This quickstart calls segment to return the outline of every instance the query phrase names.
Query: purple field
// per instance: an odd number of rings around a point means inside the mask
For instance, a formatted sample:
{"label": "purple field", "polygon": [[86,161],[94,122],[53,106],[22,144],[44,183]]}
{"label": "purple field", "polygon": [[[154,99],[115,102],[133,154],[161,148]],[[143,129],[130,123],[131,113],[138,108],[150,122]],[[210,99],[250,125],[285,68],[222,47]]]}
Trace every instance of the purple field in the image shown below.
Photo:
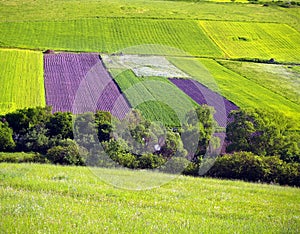
{"label": "purple field", "polygon": [[69,53],[62,53],[58,54],[44,54],[44,69],[46,96],[46,104],[53,107],[53,112],[64,112],[69,111],[75,114],[87,112],[94,112],[97,110],[109,111],[115,116],[121,119],[128,113],[130,108],[127,102],[110,76],[104,67],[98,54],[86,53],[81,54]]}
{"label": "purple field", "polygon": [[198,82],[193,80],[186,79],[182,79],[170,78],[169,80],[188,95],[189,96],[196,102],[200,105],[202,105],[206,104],[210,106],[214,107],[215,111],[214,117],[218,124],[222,127],[226,127],[228,121],[228,117],[229,113],[233,110],[237,110],[238,108],[237,106],[219,94],[212,91]]}

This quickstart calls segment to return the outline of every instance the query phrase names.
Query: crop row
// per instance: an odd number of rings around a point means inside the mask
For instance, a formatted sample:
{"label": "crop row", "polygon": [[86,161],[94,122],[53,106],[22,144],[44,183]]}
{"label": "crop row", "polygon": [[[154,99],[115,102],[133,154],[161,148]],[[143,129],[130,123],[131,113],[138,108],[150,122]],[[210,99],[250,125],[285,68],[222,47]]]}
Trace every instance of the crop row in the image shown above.
{"label": "crop row", "polygon": [[243,22],[210,21],[199,21],[201,26],[212,38],[217,45],[222,49],[225,54],[231,58],[248,58],[273,59],[281,61],[292,61],[299,62],[300,54],[300,50],[299,43],[300,33],[286,24]]}
{"label": "crop row", "polygon": [[193,80],[187,79],[175,79],[173,78],[169,80],[183,91],[195,101],[200,105],[202,105],[206,104],[206,105],[214,107],[215,110],[214,117],[218,124],[222,127],[226,127],[228,121],[228,117],[229,113],[233,110],[237,110],[238,108],[237,106],[220,95],[219,94],[212,91],[198,82]]}
{"label": "crop row", "polygon": [[2,114],[13,111],[21,108],[39,106],[45,106],[44,84],[43,79],[43,58],[41,53],[28,51],[5,49],[0,49],[0,114]]}
{"label": "crop row", "polygon": [[0,40],[3,45],[6,45],[18,47],[61,50],[73,51],[100,52],[105,52],[112,53],[132,46],[153,44],[157,45],[146,48],[142,46],[134,49],[130,49],[132,53],[139,54],[139,53],[162,54],[177,54],[188,53],[194,55],[208,56],[212,57],[214,56],[218,57],[222,56],[222,52],[209,38],[199,26],[197,21],[187,20],[169,20],[147,19],[101,18],[100,18],[98,19],[86,19],[62,21],[28,22],[10,22],[0,23]]}
{"label": "crop row", "polygon": [[120,118],[124,117],[129,110],[129,106],[123,96],[121,95],[117,86],[113,81],[103,66],[98,54],[78,54],[62,53],[60,54],[45,54],[44,59],[45,80],[46,96],[47,105],[53,106],[53,112],[62,111],[70,111],[74,113],[81,113],[89,111],[93,112],[97,110],[112,111],[114,115]]}
{"label": "crop row", "polygon": [[196,103],[175,86],[171,82],[164,78],[158,77],[152,77],[142,78],[138,77],[130,70],[126,70],[118,74],[115,74],[115,79],[127,98],[133,108],[139,109],[146,118],[155,121],[159,121],[166,125],[173,126],[180,126],[181,122],[184,118],[186,113],[191,110],[196,106]]}

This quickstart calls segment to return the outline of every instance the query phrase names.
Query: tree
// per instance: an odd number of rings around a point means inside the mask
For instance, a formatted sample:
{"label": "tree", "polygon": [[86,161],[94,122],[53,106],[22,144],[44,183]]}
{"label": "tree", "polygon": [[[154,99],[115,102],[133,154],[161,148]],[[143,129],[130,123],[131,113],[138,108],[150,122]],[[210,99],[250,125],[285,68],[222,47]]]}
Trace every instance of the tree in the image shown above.
{"label": "tree", "polygon": [[73,141],[68,141],[68,143],[62,146],[62,145],[52,147],[52,148],[47,151],[47,157],[51,162],[55,164],[68,165],[84,165],[84,159],[81,157],[80,152],[79,146]]}
{"label": "tree", "polygon": [[42,154],[45,154],[47,151],[51,146],[51,142],[48,136],[47,135],[47,130],[44,125],[45,124],[41,124],[33,127],[27,130],[25,134],[21,135],[18,139],[17,144],[17,150],[20,151],[24,151],[31,152],[29,151],[38,152]]}
{"label": "tree", "polygon": [[[199,106],[194,110],[189,112],[186,117],[186,122],[183,124],[181,136],[183,143],[184,147],[188,152],[188,158],[192,161],[197,162],[200,158],[206,154],[208,146],[213,137],[213,133],[217,125],[213,117],[214,110],[210,107],[206,106]],[[213,147],[218,148],[218,143]]]}
{"label": "tree", "polygon": [[15,145],[15,143],[12,136],[13,132],[13,130],[9,127],[7,122],[4,120],[5,122],[0,121],[0,151],[9,151],[14,149]]}
{"label": "tree", "polygon": [[291,120],[281,114],[281,113],[263,110],[251,109],[241,110],[231,112],[230,117],[234,120],[227,125],[226,133],[227,135],[226,140],[228,144],[227,150],[228,152],[241,151],[249,151],[259,155],[277,155],[286,160],[293,158],[299,158],[300,152],[299,133],[292,131],[293,124]]}
{"label": "tree", "polygon": [[29,108],[21,109],[11,113],[6,114],[4,117],[16,135],[21,134],[25,132],[30,128],[41,123],[45,123],[48,122],[51,115],[51,107],[47,106],[48,107],[41,107]]}
{"label": "tree", "polygon": [[[112,137],[113,125],[112,120],[113,122],[113,118],[110,112],[98,111],[97,111],[95,115],[95,123],[97,127],[98,131],[98,138],[100,142],[104,141],[108,141]],[[114,121],[116,121],[115,118]]]}
{"label": "tree", "polygon": [[48,136],[52,137],[56,136],[60,136],[63,139],[68,139],[66,138],[73,139],[73,131],[72,127],[73,125],[72,118],[72,114],[69,112],[56,112],[55,114],[51,115],[49,120],[46,124],[46,128],[48,129]]}
{"label": "tree", "polygon": [[87,149],[90,150],[99,145],[99,143],[97,131],[97,127],[95,123],[95,117],[93,113],[86,113],[78,115],[77,115],[74,121],[74,138],[78,145]]}

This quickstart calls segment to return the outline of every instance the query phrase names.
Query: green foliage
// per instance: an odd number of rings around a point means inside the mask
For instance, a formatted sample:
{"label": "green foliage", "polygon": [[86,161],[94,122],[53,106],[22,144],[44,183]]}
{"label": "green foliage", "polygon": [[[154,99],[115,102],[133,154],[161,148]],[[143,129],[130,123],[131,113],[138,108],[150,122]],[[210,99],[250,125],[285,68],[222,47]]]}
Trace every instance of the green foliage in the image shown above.
{"label": "green foliage", "polygon": [[4,122],[4,123],[0,121],[0,151],[9,151],[15,148],[15,143],[12,137],[13,132],[11,128],[10,129],[7,123],[8,122]]}
{"label": "green foliage", "polygon": [[230,116],[234,120],[228,124],[226,131],[227,136],[226,139],[228,143],[227,152],[242,151],[250,151],[259,155],[277,155],[286,161],[299,161],[300,156],[299,133],[295,132],[291,132],[291,121],[279,113],[275,112],[268,112],[263,110],[254,110],[241,110],[233,112]]}
{"label": "green foliage", "polygon": [[299,186],[300,168],[299,163],[287,163],[276,156],[269,157],[267,156],[257,156],[252,153],[248,152],[240,152],[229,155],[225,155],[218,157],[214,165],[209,171],[207,175],[219,178],[236,179],[241,179],[247,181],[254,181],[278,183],[284,185]]}
{"label": "green foliage", "polygon": [[73,128],[72,130],[73,125],[72,118],[72,114],[69,112],[63,112],[65,113],[59,112],[57,112],[52,115],[51,114],[50,120],[46,123],[46,127],[49,131],[48,130],[48,135],[51,137],[55,137],[53,136],[59,137],[64,139],[68,138],[72,139],[73,137]]}
{"label": "green foliage", "polygon": [[0,152],[0,161],[1,163],[5,162],[14,163],[46,163],[49,161],[44,156],[38,153],[32,153],[16,152],[12,153],[4,152]]}
{"label": "green foliage", "polygon": [[160,155],[159,155],[148,153],[149,154],[145,154],[139,157],[138,159],[139,165],[138,163],[139,168],[144,169],[153,169],[161,167],[166,161],[167,160]]}
{"label": "green foliage", "polygon": [[42,107],[28,108],[20,109],[8,114],[4,115],[4,117],[10,126],[16,134],[21,134],[25,132],[29,129],[36,126],[41,124],[45,124],[49,121],[51,114],[51,107],[47,106],[48,107]]}
{"label": "green foliage", "polygon": [[[188,157],[191,161],[196,162],[203,156],[207,153],[207,149],[210,142],[213,141],[213,136],[212,136],[217,125],[213,117],[214,110],[210,107],[206,106],[196,108],[195,110],[189,112],[186,117],[186,121],[182,128],[181,133],[183,143],[184,147],[188,152]],[[213,146],[212,152],[220,146],[217,144]]]}
{"label": "green foliage", "polygon": [[48,150],[46,156],[47,158],[51,163],[65,165],[84,165],[84,160],[80,154],[79,148],[77,144],[75,142],[69,141],[68,145],[62,146],[55,146]]}
{"label": "green foliage", "polygon": [[108,141],[111,137],[111,134],[113,130],[113,122],[112,124],[113,118],[110,112],[99,111],[95,113],[95,123],[98,129],[98,138],[100,142],[104,141]]}
{"label": "green foliage", "polygon": [[38,125],[36,126],[28,129],[24,135],[20,136],[18,140],[17,141],[17,149],[18,151],[22,151],[31,152],[29,151],[38,152],[44,154],[45,154],[50,147],[52,142],[50,138],[46,135],[47,133],[47,129],[42,125]]}
{"label": "green foliage", "polygon": [[43,57],[41,52],[26,51],[22,50],[4,49],[0,49],[0,114],[3,114],[27,107],[45,106],[45,94],[44,90],[43,67]]}
{"label": "green foliage", "polygon": [[83,147],[89,150],[96,146],[95,145],[99,144],[99,142],[97,134],[97,127],[95,121],[95,117],[93,113],[87,112],[89,113],[80,114],[75,116],[74,119],[74,128],[73,126],[74,132],[74,137],[75,141],[79,144],[79,146]]}

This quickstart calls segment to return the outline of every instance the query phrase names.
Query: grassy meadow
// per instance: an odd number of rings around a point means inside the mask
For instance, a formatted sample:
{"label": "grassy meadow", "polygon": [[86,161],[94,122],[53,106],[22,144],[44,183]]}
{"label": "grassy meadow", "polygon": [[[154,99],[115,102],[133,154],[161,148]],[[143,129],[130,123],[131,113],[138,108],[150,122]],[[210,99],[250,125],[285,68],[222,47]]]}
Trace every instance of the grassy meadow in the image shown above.
{"label": "grassy meadow", "polygon": [[11,164],[1,163],[0,168],[0,198],[1,230],[10,233],[129,233],[257,233],[298,233],[300,226],[300,209],[299,204],[300,194],[298,188],[284,187],[273,185],[254,184],[243,182],[179,176],[173,179],[166,175],[148,172],[143,173],[143,179],[161,180],[167,178],[168,183],[149,190],[138,190],[118,189],[108,183],[102,181],[93,173],[100,173],[115,178],[117,173],[120,180],[128,178],[134,180],[141,176],[138,172],[100,169],[96,172],[84,167],[66,167],[50,165],[26,164]]}
{"label": "grassy meadow", "polygon": [[21,108],[39,106],[45,106],[44,80],[43,79],[43,56],[41,52],[35,52],[22,50],[6,49],[0,49],[0,115]]}
{"label": "grassy meadow", "polygon": [[286,98],[300,105],[300,72],[298,71],[300,67],[298,66],[271,64],[256,63],[246,62],[230,61],[220,60],[219,62],[224,66],[232,70],[246,78],[257,83],[262,86],[269,89],[275,93],[277,93]]}
{"label": "grassy meadow", "polygon": [[229,100],[236,104],[237,106],[245,108],[259,108],[263,109],[276,110],[280,112],[294,120],[297,127],[300,127],[299,123],[300,115],[300,105],[271,90],[269,87],[264,87],[259,83],[242,76],[223,66],[215,60],[207,59],[183,58],[178,58],[169,58],[169,60],[179,68],[190,75],[194,79],[202,83],[209,88],[221,94]]}

